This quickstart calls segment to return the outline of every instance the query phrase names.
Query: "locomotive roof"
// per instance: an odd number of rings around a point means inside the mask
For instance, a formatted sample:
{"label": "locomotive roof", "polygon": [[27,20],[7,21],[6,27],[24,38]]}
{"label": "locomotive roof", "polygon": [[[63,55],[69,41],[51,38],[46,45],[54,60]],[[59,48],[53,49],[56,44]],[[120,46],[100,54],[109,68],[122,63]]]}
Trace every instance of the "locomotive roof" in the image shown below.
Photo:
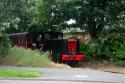
{"label": "locomotive roof", "polygon": [[25,35],[31,32],[23,32],[21,33],[13,33],[8,35],[10,36],[21,35]]}
{"label": "locomotive roof", "polygon": [[60,32],[23,32],[19,33],[15,33],[9,34],[9,36],[13,36],[20,35],[26,35],[30,33],[44,33],[42,34],[48,33],[52,33],[63,34]]}

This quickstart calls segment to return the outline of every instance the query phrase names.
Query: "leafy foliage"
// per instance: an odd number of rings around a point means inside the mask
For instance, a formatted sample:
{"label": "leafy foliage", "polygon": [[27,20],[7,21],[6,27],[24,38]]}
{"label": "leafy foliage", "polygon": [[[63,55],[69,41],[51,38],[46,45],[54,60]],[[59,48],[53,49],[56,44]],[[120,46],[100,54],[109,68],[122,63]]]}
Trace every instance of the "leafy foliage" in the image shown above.
{"label": "leafy foliage", "polygon": [[6,56],[7,56],[10,49],[10,43],[9,39],[7,35],[4,35],[0,36],[0,60],[4,58]]}
{"label": "leafy foliage", "polygon": [[125,49],[124,51],[125,47],[125,40],[124,36],[123,38],[124,34],[111,34],[113,35],[108,35],[108,38],[107,36],[102,38],[96,39],[98,40],[92,41],[90,42],[85,45],[82,46],[82,49],[84,49],[83,52],[90,55],[87,56],[89,56],[91,55],[98,59],[103,59],[116,60],[120,60],[118,59],[122,60],[123,59],[124,61],[125,57]]}
{"label": "leafy foliage", "polygon": [[29,28],[28,28],[30,23],[34,20],[34,15],[35,17],[37,12],[36,9],[34,7],[35,0],[30,1],[32,0],[5,0],[7,1],[3,0],[0,0],[0,11],[1,9],[0,16],[0,29],[4,32],[10,33],[17,32],[21,32],[29,30]]}
{"label": "leafy foliage", "polygon": [[[92,38],[97,38],[99,37],[101,32],[104,30],[106,26],[110,26],[122,18],[121,16],[123,11],[124,11],[124,2],[121,0],[100,0],[102,1],[98,0],[50,0],[38,0],[37,9],[38,7],[39,14],[38,18],[41,18],[39,19],[39,23],[43,26],[45,31],[47,30],[52,31],[56,31],[54,30],[60,31],[68,27],[72,27],[76,28],[79,27],[84,30],[91,35]],[[72,25],[67,25],[66,22],[67,21],[69,20],[72,19],[76,20],[76,24]]]}
{"label": "leafy foliage", "polygon": [[115,50],[117,51],[112,52],[112,56],[113,54],[112,58],[116,58],[115,57],[118,59],[125,60],[125,42],[122,44],[120,44],[120,48],[118,49]]}
{"label": "leafy foliage", "polygon": [[[61,31],[67,28],[73,27],[75,28],[79,27],[84,30],[91,35],[92,38],[98,38],[103,30],[105,30],[105,26],[110,26],[122,18],[121,16],[125,8],[124,5],[124,1],[122,0],[5,0],[1,0],[0,3],[0,26],[2,31],[4,31],[8,33],[18,32],[31,31],[43,31],[41,32],[50,31]],[[67,25],[67,21],[69,20],[72,19],[76,20],[76,23],[73,25]]]}

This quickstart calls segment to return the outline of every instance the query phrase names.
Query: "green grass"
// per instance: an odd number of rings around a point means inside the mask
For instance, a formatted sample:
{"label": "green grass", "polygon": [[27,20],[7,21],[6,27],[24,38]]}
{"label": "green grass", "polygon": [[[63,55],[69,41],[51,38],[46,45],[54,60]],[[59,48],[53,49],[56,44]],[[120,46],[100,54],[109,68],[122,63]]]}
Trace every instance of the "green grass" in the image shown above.
{"label": "green grass", "polygon": [[35,67],[49,67],[50,65],[49,53],[47,52],[40,52],[36,50],[27,49],[23,48],[19,48],[16,47],[12,48],[11,49],[8,56],[6,56],[3,60],[1,64],[4,65],[19,66],[25,66],[28,67],[26,66]]}
{"label": "green grass", "polygon": [[8,69],[0,69],[0,78],[30,78],[37,77],[41,76],[42,73],[40,72],[27,70],[22,70]]}

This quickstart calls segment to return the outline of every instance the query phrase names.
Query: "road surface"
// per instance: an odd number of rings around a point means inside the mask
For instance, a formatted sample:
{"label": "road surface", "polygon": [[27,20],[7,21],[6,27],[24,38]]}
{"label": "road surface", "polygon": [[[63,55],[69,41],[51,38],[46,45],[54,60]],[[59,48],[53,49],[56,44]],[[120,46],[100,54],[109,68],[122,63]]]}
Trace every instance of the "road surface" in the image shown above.
{"label": "road surface", "polygon": [[125,83],[125,74],[119,74],[106,72],[95,70],[90,69],[74,68],[60,69],[62,68],[33,68],[17,67],[7,67],[1,66],[0,68],[4,68],[19,69],[23,69],[37,71],[42,71],[43,73],[44,74],[40,77],[36,78],[29,79],[31,78],[23,79],[14,79],[8,78],[10,79],[5,78],[1,78],[0,81],[0,83]]}

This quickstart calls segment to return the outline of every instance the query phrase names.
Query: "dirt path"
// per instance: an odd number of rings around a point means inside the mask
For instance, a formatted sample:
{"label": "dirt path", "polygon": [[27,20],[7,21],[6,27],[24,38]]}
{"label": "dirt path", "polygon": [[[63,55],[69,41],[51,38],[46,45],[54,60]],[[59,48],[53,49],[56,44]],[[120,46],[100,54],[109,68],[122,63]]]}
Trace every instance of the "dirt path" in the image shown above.
{"label": "dirt path", "polygon": [[50,63],[52,67],[59,68],[71,68],[71,67],[65,64],[61,64],[52,62]]}
{"label": "dirt path", "polygon": [[83,63],[85,64],[80,67],[82,68],[86,68],[98,70],[105,71],[105,72],[118,73],[125,74],[125,67],[121,67],[109,65],[100,64],[94,63]]}
{"label": "dirt path", "polygon": [[[108,72],[114,73],[118,73],[125,74],[125,67],[115,67],[107,65],[94,63],[93,64],[91,63],[83,63],[85,64],[79,67],[81,68],[85,68],[83,69],[87,68],[97,70]],[[71,68],[69,65],[56,63],[52,62],[51,63],[52,67],[59,68]],[[77,67],[76,66],[76,68],[77,68]]]}
{"label": "dirt path", "polygon": [[125,67],[104,67],[97,69],[103,71],[109,72],[116,73],[118,73],[125,74]]}

